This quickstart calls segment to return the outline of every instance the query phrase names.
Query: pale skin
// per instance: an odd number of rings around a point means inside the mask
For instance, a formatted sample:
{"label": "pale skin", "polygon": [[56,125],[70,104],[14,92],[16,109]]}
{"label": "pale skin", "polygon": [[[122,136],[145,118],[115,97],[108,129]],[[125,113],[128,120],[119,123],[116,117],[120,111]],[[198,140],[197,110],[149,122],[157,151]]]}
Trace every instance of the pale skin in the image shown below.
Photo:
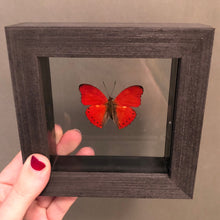
{"label": "pale skin", "polygon": [[[31,156],[28,157],[24,164],[22,162],[22,157],[20,151],[9,164],[4,168],[0,174],[0,220],[7,220],[61,220],[74,202],[76,201],[77,197],[59,197],[39,196],[45,187],[49,180],[51,169],[49,160],[44,156],[40,154],[34,154],[35,157],[46,165],[45,168],[39,171],[33,169],[30,164]],[[77,148],[82,138],[81,133],[76,129],[70,130],[63,134],[62,128],[56,124],[55,128],[56,138],[56,149],[51,149],[53,153],[55,151],[59,155],[65,155],[69,154]],[[94,155],[93,149],[89,147],[84,147],[78,151],[77,155]]]}

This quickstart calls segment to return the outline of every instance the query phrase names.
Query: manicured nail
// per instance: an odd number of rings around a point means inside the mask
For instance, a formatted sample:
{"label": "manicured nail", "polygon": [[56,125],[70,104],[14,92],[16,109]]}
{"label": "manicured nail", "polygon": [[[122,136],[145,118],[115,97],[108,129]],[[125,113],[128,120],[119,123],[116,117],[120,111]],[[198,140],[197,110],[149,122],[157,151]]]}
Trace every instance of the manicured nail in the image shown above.
{"label": "manicured nail", "polygon": [[39,171],[43,169],[44,167],[45,169],[45,164],[37,159],[35,156],[32,156],[31,159],[31,167],[36,170]]}

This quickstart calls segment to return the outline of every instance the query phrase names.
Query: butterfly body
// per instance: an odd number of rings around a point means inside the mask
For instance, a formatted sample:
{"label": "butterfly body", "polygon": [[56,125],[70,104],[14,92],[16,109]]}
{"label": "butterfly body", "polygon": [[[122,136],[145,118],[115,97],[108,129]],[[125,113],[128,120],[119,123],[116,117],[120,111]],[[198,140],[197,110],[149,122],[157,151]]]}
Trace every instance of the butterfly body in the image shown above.
{"label": "butterfly body", "polygon": [[93,86],[88,84],[82,84],[78,87],[81,93],[81,100],[82,104],[91,106],[87,108],[86,113],[87,118],[89,119],[91,123],[100,128],[102,128],[109,118],[113,120],[118,127],[120,129],[124,128],[132,122],[136,116],[136,112],[130,107],[138,107],[141,103],[141,96],[143,93],[143,88],[140,86],[132,86],[127,88],[120,93],[115,99],[110,96],[108,100],[106,97],[100,90]]}
{"label": "butterfly body", "polygon": [[107,108],[106,110],[107,118],[111,117],[109,118],[113,119],[113,117],[114,113],[115,115],[115,110],[116,104],[114,102],[112,97],[109,97],[108,102],[106,104],[106,108]]}

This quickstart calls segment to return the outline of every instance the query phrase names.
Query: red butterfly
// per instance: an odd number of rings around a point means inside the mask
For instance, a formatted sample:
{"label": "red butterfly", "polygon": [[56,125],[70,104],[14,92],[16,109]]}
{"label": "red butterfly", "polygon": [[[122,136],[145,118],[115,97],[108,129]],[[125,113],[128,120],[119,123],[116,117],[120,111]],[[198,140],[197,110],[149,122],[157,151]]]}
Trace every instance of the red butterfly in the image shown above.
{"label": "red butterfly", "polygon": [[140,106],[141,102],[141,96],[143,93],[143,87],[137,85],[129,87],[125,89],[114,99],[110,96],[108,100],[106,97],[100,90],[93,86],[88,84],[82,84],[78,87],[81,93],[81,100],[82,104],[86,105],[90,105],[86,111],[86,115],[92,124],[100,128],[107,122],[109,118],[113,119],[113,120],[120,130],[121,129],[127,126],[134,120],[136,116],[136,112],[130,107],[136,107]]}

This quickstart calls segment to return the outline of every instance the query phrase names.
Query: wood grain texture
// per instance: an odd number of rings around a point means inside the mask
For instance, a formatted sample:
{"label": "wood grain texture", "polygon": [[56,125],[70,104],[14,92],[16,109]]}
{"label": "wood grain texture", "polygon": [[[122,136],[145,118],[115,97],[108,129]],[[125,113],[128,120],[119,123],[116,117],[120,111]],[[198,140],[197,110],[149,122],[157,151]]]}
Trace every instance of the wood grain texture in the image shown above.
{"label": "wood grain texture", "polygon": [[209,71],[210,66],[214,32],[212,31],[205,34],[189,51],[190,55],[186,55],[181,58],[181,68],[179,69],[178,80],[176,88],[176,96],[174,118],[174,125],[172,141],[173,141],[172,145],[171,172],[171,177],[182,190],[191,197],[193,196],[193,191],[195,180],[201,134],[202,128],[206,94],[207,90]]}
{"label": "wood grain texture", "polygon": [[162,174],[154,173],[156,174],[136,173],[122,173],[88,172],[59,172],[53,171],[48,187],[44,190],[43,195],[54,195],[54,191],[57,195],[62,196],[66,196],[93,197],[119,197],[134,198],[132,197],[141,198],[170,198],[174,199],[180,198],[189,199],[190,197],[186,194],[169,178],[167,174]]}
{"label": "wood grain texture", "polygon": [[22,154],[24,160],[32,153],[43,153],[49,157],[49,145],[52,144],[47,132],[53,130],[53,110],[50,81],[48,57],[75,57],[154,58],[173,58],[173,70],[178,69],[177,73],[172,72],[175,76],[174,84],[171,85],[171,90],[175,91],[175,94],[170,93],[169,102],[172,106],[167,118],[174,122],[168,130],[170,134],[166,137],[169,142],[166,146],[165,156],[170,155],[170,162],[168,167],[169,173],[159,173],[153,172],[154,165],[142,172],[138,172],[139,167],[134,165],[132,172],[126,171],[111,172],[111,168],[106,172],[88,172],[88,170],[74,172],[66,167],[68,163],[63,160],[57,161],[58,171],[53,171],[50,181],[42,195],[71,196],[125,197],[156,198],[192,198],[196,172],[204,110],[214,33],[214,29],[210,26],[195,24],[112,24],[36,23],[25,23],[6,27],[6,34],[11,72]]}

